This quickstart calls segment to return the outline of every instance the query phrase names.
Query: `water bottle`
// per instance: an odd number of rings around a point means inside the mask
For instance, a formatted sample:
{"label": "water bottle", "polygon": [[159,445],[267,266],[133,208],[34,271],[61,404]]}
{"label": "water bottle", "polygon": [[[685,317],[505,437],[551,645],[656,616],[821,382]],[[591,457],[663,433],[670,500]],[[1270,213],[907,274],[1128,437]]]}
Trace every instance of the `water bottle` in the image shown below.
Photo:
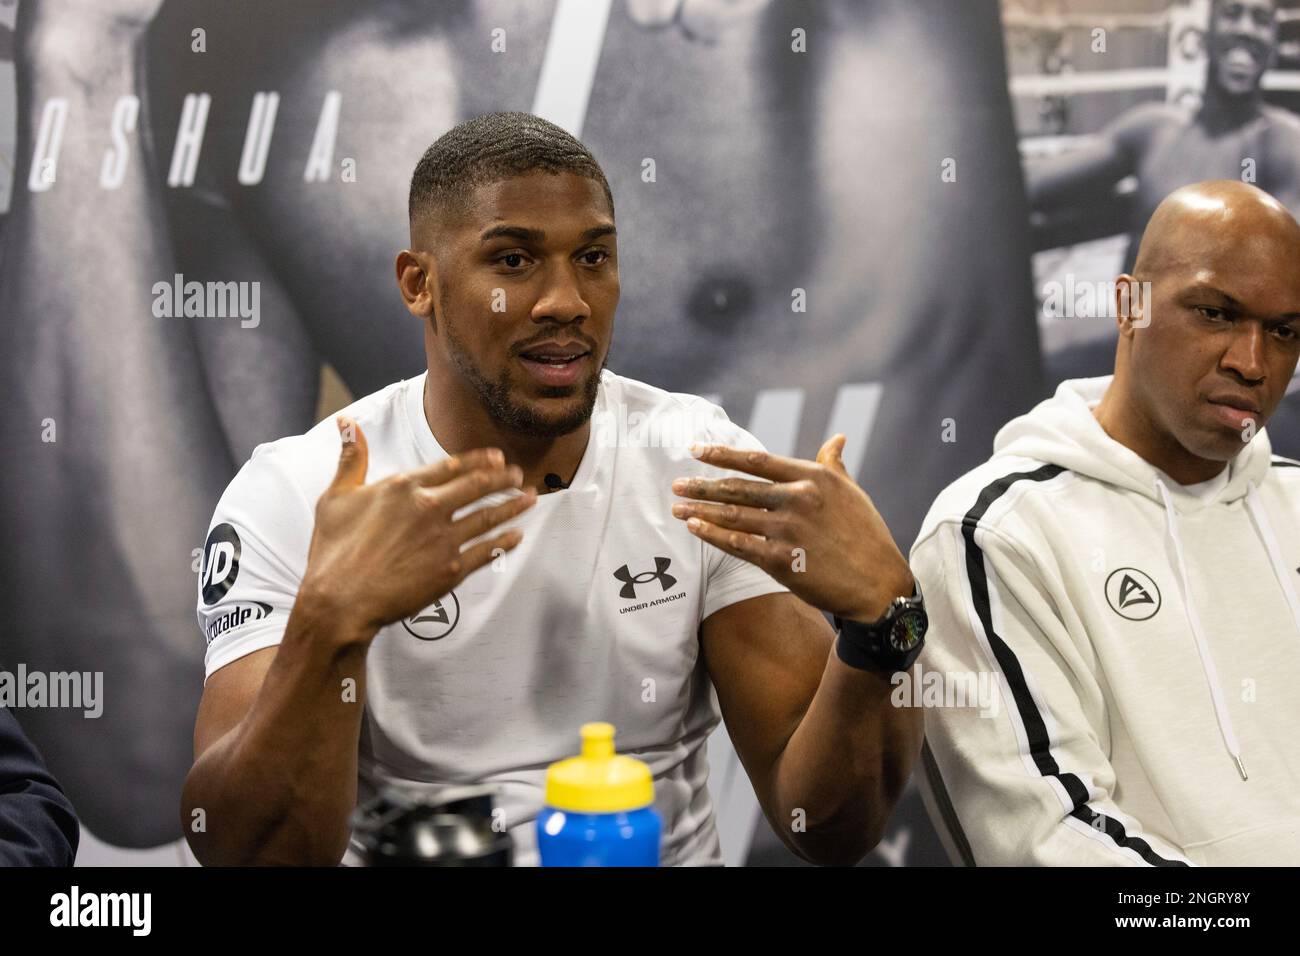
{"label": "water bottle", "polygon": [[643,762],[614,753],[614,726],[608,723],[589,723],[581,726],[581,755],[556,762],[547,769],[544,808],[536,820],[537,843],[542,866],[659,866],[661,820],[653,807],[654,793],[651,772]]}

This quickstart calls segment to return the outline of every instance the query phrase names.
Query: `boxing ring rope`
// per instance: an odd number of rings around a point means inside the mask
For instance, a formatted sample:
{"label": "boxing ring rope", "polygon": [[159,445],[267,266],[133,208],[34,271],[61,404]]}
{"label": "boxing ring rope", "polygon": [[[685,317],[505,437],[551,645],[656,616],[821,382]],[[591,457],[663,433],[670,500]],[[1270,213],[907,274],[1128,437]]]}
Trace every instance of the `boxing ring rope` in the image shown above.
{"label": "boxing ring rope", "polygon": [[[1188,72],[1163,68],[1144,68],[1107,71],[1074,72],[1054,74],[1021,75],[1010,77],[1008,85],[1012,95],[1029,97],[1064,96],[1086,93],[1124,91],[1144,89],[1167,89],[1175,82],[1188,80]],[[1300,91],[1300,70],[1270,70],[1264,74],[1260,84],[1265,90]]]}

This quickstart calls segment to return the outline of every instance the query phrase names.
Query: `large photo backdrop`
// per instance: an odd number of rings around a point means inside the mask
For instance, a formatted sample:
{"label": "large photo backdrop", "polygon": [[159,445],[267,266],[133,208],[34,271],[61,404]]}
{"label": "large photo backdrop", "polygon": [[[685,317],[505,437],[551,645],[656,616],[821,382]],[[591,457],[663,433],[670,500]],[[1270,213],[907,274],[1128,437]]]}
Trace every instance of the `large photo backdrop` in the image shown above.
{"label": "large photo backdrop", "polygon": [[[0,667],[104,672],[105,706],[97,720],[69,710],[33,709],[18,714],[81,813],[83,862],[193,863],[180,837],[179,800],[202,683],[204,642],[194,618],[196,560],[217,497],[257,444],[302,431],[352,399],[424,368],[421,328],[401,306],[392,259],[405,244],[408,178],[424,148],[458,121],[491,110],[531,110],[566,127],[589,145],[611,182],[619,231],[622,292],[609,368],[667,389],[707,395],[775,452],[811,457],[830,433],[847,433],[846,461],[906,550],[937,491],[988,456],[997,426],[1041,400],[1062,375],[1107,373],[1113,348],[1102,317],[1059,319],[1043,312],[1046,283],[1114,278],[1133,228],[1132,195],[1205,177],[1198,162],[1158,179],[1115,165],[1074,174],[1062,164],[1101,142],[1115,116],[1149,102],[1192,112],[1215,48],[1205,39],[1211,4],[965,0],[96,0],[0,0],[0,312],[5,328],[0,516],[4,535]],[[767,826],[722,728],[710,740],[711,785],[728,863],[794,863]],[[913,786],[869,865],[947,863]],[[157,287],[233,282],[232,308],[190,316]],[[1274,444],[1285,455],[1300,451],[1294,395]],[[1268,169],[1289,170],[1296,158],[1285,139],[1270,145]],[[1271,49],[1270,96],[1290,89]],[[1111,41],[1094,52],[1095,27]]]}

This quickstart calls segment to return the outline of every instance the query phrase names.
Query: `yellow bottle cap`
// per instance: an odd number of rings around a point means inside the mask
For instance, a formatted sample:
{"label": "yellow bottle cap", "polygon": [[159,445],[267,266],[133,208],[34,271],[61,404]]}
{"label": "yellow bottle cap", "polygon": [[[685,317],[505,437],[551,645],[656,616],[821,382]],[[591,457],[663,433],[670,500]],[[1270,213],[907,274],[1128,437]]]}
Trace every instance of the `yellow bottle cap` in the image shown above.
{"label": "yellow bottle cap", "polygon": [[576,813],[607,813],[632,811],[651,805],[654,800],[652,775],[647,765],[631,757],[616,754],[614,747],[614,726],[603,721],[581,725],[582,755],[555,762],[547,769],[545,803],[554,809]]}

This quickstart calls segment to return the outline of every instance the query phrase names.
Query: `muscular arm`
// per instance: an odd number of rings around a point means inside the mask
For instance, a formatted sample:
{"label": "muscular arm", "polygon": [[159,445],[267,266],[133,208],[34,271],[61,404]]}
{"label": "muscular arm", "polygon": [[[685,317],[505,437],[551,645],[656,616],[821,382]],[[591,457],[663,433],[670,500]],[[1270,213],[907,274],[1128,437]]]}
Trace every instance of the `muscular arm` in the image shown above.
{"label": "muscular arm", "polygon": [[701,628],[701,647],[730,734],[770,824],[790,850],[811,863],[854,864],[879,842],[888,818],[901,795],[922,743],[921,711],[890,705],[891,684],[885,677],[846,666],[832,651],[834,635],[821,613],[789,593],[762,596],[728,606],[706,619]]}
{"label": "muscular arm", "polygon": [[1300,118],[1286,110],[1278,107],[1266,106],[1265,110],[1272,122],[1266,135],[1264,155],[1261,164],[1259,185],[1291,211],[1293,215],[1300,214],[1300,166],[1296,163],[1300,154]]}
{"label": "muscular arm", "polygon": [[1036,160],[1026,165],[1026,192],[1032,211],[1042,211],[1056,207],[1078,204],[1082,198],[1107,194],[1119,180],[1132,171],[1115,137],[1104,134],[1093,141],[1059,155]]}
{"label": "muscular arm", "polygon": [[1119,181],[1135,172],[1145,139],[1157,124],[1169,118],[1169,108],[1161,104],[1140,106],[1126,112],[1088,143],[1059,155],[1034,161],[1026,165],[1025,173],[1027,197],[1032,210],[1043,211],[1058,207],[1075,206],[1110,195]]}
{"label": "muscular arm", "polygon": [[[793,592],[740,601],[712,614],[701,626],[702,651],[737,750],[772,826],[794,853],[816,863],[854,863],[878,843],[919,752],[923,730],[920,711],[891,707],[889,680],[843,664],[831,650],[833,634],[816,607],[858,623],[878,621],[897,596],[912,594],[915,581],[870,497],[849,477],[842,458],[845,436],[839,433],[824,443],[814,463],[757,450],[705,444],[692,448],[701,461],[767,480],[682,478],[673,482],[673,491],[687,499],[673,504],[672,511],[695,535],[724,552],[760,568]],[[804,559],[796,569],[790,558],[797,553]]]}
{"label": "muscular arm", "polygon": [[[200,706],[194,734],[195,762],[186,781],[182,798],[182,827],[197,858],[206,865],[277,864],[332,865],[338,863],[347,847],[350,814],[356,800],[357,752],[364,701],[366,648],[373,633],[351,630],[316,597],[300,594],[279,647],[263,649],[222,668],[208,680]],[[355,681],[354,693],[345,693],[347,680]]]}
{"label": "muscular arm", "polygon": [[[368,446],[359,424],[340,418],[341,448],[336,478],[316,503],[307,567],[292,587],[292,608],[278,647],[255,652],[216,671],[208,681],[196,722],[193,763],[181,799],[182,826],[196,856],[205,864],[333,865],[340,861],[349,839],[349,816],[355,803],[367,649],[380,628],[428,606],[498,554],[515,548],[523,535],[518,529],[485,538],[486,533],[530,507],[536,498],[530,492],[453,519],[454,512],[487,494],[522,484],[522,470],[506,466],[500,449],[479,449],[367,484]],[[256,495],[274,495],[274,489],[259,484]],[[235,498],[250,493],[236,487]]]}

